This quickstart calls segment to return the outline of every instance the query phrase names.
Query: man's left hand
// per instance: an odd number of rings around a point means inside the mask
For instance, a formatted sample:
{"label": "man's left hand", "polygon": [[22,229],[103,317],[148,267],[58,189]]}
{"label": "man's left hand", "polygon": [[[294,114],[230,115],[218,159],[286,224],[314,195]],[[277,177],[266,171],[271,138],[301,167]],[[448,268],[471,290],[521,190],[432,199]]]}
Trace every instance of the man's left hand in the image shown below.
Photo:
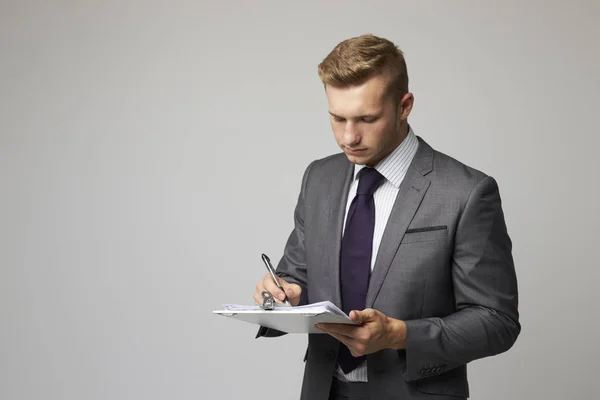
{"label": "man's left hand", "polygon": [[373,353],[385,348],[400,349],[404,349],[406,342],[406,324],[400,320],[388,317],[381,312],[373,309],[367,309],[360,311],[351,311],[349,315],[350,319],[361,325],[335,324],[317,324],[316,327],[333,336],[348,347],[352,355],[356,357]]}

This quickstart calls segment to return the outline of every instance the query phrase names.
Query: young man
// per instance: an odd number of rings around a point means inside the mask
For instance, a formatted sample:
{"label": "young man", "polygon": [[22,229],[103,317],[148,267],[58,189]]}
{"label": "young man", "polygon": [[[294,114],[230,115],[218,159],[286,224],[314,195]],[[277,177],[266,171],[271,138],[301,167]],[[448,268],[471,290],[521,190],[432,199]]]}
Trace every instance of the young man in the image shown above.
{"label": "young man", "polygon": [[[281,292],[268,274],[256,285],[255,302],[262,302],[261,291],[267,290],[280,300],[287,298],[293,305],[329,300],[341,307],[359,326],[328,324],[320,327],[326,334],[310,334],[301,398],[310,400],[354,398],[377,399],[453,399],[469,397],[466,363],[509,350],[519,334],[517,282],[498,187],[493,178],[433,149],[413,132],[407,121],[414,103],[413,94],[408,91],[408,78],[403,53],[390,41],[369,34],[339,43],[318,67],[319,75],[324,84],[334,136],[343,152],[311,163],[305,172],[295,213],[295,227],[288,240],[277,270],[286,293]],[[279,336],[281,332],[261,328],[258,336]]]}

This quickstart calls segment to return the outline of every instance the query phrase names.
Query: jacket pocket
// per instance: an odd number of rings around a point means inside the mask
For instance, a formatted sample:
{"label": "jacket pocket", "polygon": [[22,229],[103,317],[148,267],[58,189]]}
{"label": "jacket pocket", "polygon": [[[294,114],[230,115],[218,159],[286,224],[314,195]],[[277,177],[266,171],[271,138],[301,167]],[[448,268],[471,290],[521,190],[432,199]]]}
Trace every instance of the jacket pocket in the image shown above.
{"label": "jacket pocket", "polygon": [[447,238],[448,231],[446,226],[438,226],[436,227],[410,229],[406,231],[401,243],[401,244],[434,241]]}
{"label": "jacket pocket", "polygon": [[417,228],[409,229],[405,232],[408,233],[406,234],[411,233],[427,232],[430,231],[443,230],[447,229],[447,226],[445,225],[441,226],[437,226],[429,227]]}

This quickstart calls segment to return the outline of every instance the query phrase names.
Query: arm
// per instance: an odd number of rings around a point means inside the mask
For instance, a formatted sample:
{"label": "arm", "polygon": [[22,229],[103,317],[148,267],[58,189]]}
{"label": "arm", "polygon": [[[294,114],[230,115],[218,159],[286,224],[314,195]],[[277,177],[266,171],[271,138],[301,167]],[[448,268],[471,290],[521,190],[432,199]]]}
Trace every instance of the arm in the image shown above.
{"label": "arm", "polygon": [[445,317],[406,321],[406,349],[407,369],[405,378],[410,381],[440,373],[476,359],[494,355],[508,350],[514,343],[521,329],[518,319],[518,293],[516,276],[511,251],[512,245],[506,229],[498,187],[494,178],[486,177],[471,192],[456,230],[454,253],[452,263],[452,273],[457,312]]}
{"label": "arm", "polygon": [[456,231],[452,271],[457,312],[445,317],[403,321],[388,317],[379,311],[371,309],[351,311],[350,318],[361,325],[357,326],[337,324],[324,324],[317,326],[347,345],[354,357],[369,354],[386,348],[406,350],[407,369],[404,379],[411,381],[445,372],[473,360],[497,354],[509,349],[515,341],[520,331],[517,307],[517,284],[511,252],[511,243],[506,230],[498,189],[495,181],[488,177],[481,181],[471,192]]}
{"label": "arm", "polygon": [[[296,284],[301,287],[301,291],[299,305],[308,304],[306,287],[307,281],[307,276],[305,256],[304,235],[305,200],[306,188],[309,175],[314,162],[309,165],[305,171],[302,181],[301,189],[295,209],[294,214],[294,227],[287,241],[283,255],[277,267],[276,271],[277,275],[281,277],[288,283]],[[257,338],[262,336],[269,337],[281,336],[286,333],[279,331],[261,327],[257,334]]]}
{"label": "arm", "polygon": [[277,267],[277,274],[283,278],[289,283],[294,283],[299,285],[302,289],[301,299],[299,305],[307,304],[307,293],[306,289],[307,281],[307,276],[305,252],[304,233],[305,209],[305,199],[307,183],[311,170],[314,164],[314,162],[309,165],[305,171],[302,181],[301,189],[294,213],[294,228],[289,237],[286,244],[283,255]]}

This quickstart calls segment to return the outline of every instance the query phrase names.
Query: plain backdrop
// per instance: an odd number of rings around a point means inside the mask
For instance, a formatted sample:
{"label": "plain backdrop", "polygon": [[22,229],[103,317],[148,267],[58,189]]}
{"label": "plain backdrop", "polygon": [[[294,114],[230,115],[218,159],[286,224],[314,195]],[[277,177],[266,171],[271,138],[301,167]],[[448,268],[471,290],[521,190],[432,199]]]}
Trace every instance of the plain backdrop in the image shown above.
{"label": "plain backdrop", "polygon": [[339,151],[330,129],[325,96],[316,66],[338,42],[368,32],[393,40],[405,53],[415,105],[409,123],[431,146],[495,177],[499,183],[519,280],[522,334],[509,352],[469,364],[471,394],[473,399],[590,399],[600,397],[598,300],[600,223],[597,210],[599,196],[598,119],[600,104],[600,2],[596,1],[212,1],[0,1],[0,400],[193,399],[298,399],[307,337],[301,335],[255,340],[255,326],[211,314],[224,303],[251,303],[254,286],[266,271],[259,256],[264,251],[277,263],[293,223],[293,212],[303,171],[310,161]]}

